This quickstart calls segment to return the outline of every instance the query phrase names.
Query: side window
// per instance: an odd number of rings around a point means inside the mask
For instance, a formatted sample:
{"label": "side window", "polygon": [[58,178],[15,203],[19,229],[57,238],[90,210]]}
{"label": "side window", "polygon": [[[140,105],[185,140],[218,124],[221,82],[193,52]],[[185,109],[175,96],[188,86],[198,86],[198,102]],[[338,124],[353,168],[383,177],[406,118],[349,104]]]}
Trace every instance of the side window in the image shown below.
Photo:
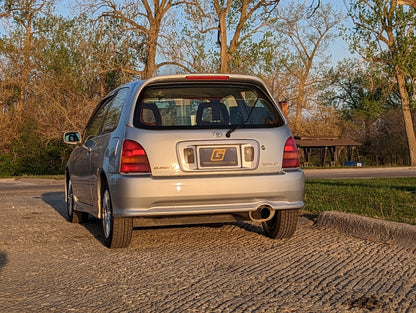
{"label": "side window", "polygon": [[120,117],[122,108],[124,104],[128,92],[128,88],[124,88],[120,90],[119,91],[109,107],[105,116],[104,122],[103,124],[101,133],[103,134],[108,133],[114,131],[118,124]]}
{"label": "side window", "polygon": [[111,103],[113,99],[111,96],[110,98],[104,99],[101,104],[100,107],[88,124],[85,129],[84,133],[83,140],[84,143],[94,137],[95,137],[100,134],[101,126],[103,122],[105,115],[105,114],[110,103]]}

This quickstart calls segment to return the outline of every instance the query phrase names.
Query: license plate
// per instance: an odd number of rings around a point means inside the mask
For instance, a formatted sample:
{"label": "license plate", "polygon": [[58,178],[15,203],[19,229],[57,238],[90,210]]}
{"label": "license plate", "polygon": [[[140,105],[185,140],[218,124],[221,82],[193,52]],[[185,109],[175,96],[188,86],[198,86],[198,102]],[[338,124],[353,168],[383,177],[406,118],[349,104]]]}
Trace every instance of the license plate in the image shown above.
{"label": "license plate", "polygon": [[201,147],[198,149],[199,153],[199,159],[200,167],[206,168],[209,167],[238,167],[238,158],[237,147]]}

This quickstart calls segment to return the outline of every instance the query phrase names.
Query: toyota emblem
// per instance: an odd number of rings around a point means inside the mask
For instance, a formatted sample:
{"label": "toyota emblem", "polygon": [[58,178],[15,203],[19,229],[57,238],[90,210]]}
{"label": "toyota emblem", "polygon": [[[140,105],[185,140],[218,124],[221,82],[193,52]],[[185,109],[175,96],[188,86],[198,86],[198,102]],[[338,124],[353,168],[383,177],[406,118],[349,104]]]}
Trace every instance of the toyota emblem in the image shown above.
{"label": "toyota emblem", "polygon": [[212,133],[214,137],[219,138],[223,136],[223,132],[221,131],[215,131]]}

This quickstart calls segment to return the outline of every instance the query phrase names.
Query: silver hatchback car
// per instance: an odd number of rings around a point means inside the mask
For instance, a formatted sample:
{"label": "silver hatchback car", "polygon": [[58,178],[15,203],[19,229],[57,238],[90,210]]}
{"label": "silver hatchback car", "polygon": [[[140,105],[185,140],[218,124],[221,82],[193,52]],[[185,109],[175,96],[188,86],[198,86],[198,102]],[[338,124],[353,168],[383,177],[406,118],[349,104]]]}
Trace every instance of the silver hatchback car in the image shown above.
{"label": "silver hatchback car", "polygon": [[67,163],[65,195],[69,222],[82,222],[90,213],[101,220],[104,243],[111,248],[125,247],[130,244],[133,227],[209,223],[217,223],[250,220],[262,223],[266,235],[271,238],[290,238],[296,229],[299,209],[303,207],[304,175],[300,168],[296,144],[283,114],[262,80],[256,77],[241,75],[173,75],[156,77],[123,85],[110,93],[102,100],[94,111],[82,135],[77,132],[66,132],[63,139],[67,143],[76,145]]}

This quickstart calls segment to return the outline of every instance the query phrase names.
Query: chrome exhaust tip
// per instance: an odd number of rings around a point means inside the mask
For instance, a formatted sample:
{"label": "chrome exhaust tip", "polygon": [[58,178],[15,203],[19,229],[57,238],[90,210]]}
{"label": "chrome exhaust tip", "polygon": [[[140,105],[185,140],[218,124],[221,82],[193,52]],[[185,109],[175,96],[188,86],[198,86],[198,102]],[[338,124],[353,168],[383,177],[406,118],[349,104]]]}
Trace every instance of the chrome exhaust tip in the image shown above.
{"label": "chrome exhaust tip", "polygon": [[275,210],[268,205],[262,205],[255,211],[251,211],[249,212],[249,216],[252,221],[259,222],[264,222],[268,221],[274,217],[275,211]]}

